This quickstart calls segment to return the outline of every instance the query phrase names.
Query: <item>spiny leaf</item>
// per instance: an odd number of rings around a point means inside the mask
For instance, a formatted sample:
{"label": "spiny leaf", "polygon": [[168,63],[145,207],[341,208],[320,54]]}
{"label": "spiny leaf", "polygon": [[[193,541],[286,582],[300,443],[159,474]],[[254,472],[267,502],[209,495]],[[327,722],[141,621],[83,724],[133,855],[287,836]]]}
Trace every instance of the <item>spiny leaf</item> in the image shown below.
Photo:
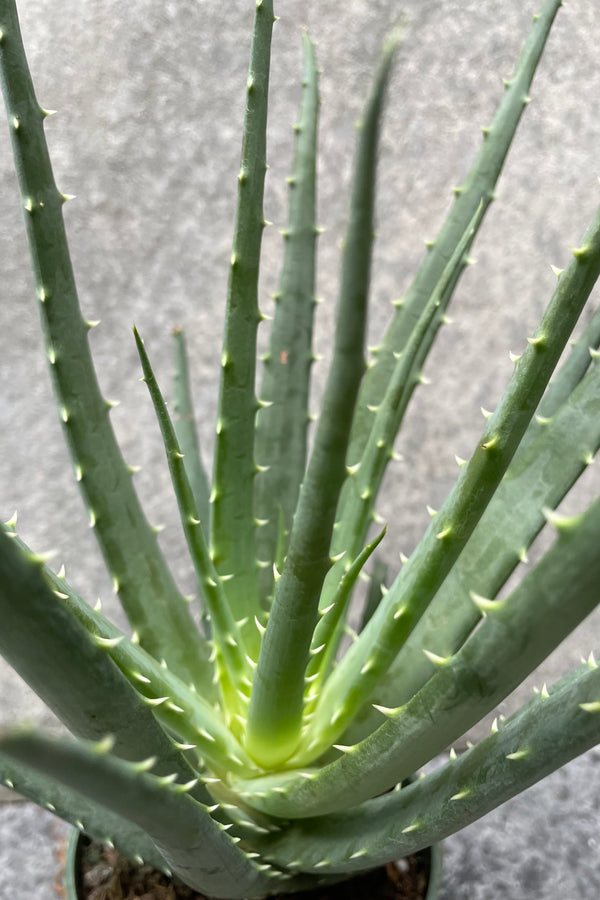
{"label": "spiny leaf", "polygon": [[[299,739],[303,706],[304,676],[312,634],[317,620],[319,597],[325,575],[330,566],[329,549],[339,494],[345,475],[346,452],[355,401],[364,368],[364,348],[373,230],[376,158],[381,113],[395,45],[392,41],[385,47],[373,90],[360,129],[348,232],[344,250],[334,352],[313,449],[299,497],[284,568],[275,590],[275,595],[254,678],[247,733],[248,751],[269,766],[280,763],[292,753]],[[293,631],[289,627],[289,620],[294,622]]]}
{"label": "spiny leaf", "polygon": [[[45,114],[37,102],[21,39],[14,0],[2,4],[2,40],[0,44],[0,77],[9,118],[18,117],[19,128],[10,131],[22,203],[32,208],[25,221],[53,386],[64,427],[64,433],[73,461],[80,474],[79,486],[108,568],[130,622],[146,648],[158,657],[164,656],[183,676],[191,678],[201,660],[207,661],[206,646],[193,623],[187,605],[179,593],[134,491],[131,474],[123,460],[109,418],[109,404],[101,395],[88,343],[88,326],[81,313],[62,215],[64,199],[56,187],[43,128]],[[52,358],[60,360],[60,365],[52,364]]]}
{"label": "spiny leaf", "polygon": [[306,463],[309,382],[312,363],[312,331],[315,302],[316,226],[316,157],[319,98],[318,79],[314,47],[308,35],[303,34],[304,72],[301,104],[295,138],[294,155],[289,196],[289,224],[284,245],[283,265],[271,333],[269,351],[264,360],[261,401],[264,405],[257,414],[255,454],[258,462],[267,469],[256,477],[256,515],[266,523],[257,533],[257,556],[272,563],[262,570],[259,580],[263,600],[270,594],[273,579],[272,564],[276,561],[279,516],[283,517],[284,534],[289,534]]}

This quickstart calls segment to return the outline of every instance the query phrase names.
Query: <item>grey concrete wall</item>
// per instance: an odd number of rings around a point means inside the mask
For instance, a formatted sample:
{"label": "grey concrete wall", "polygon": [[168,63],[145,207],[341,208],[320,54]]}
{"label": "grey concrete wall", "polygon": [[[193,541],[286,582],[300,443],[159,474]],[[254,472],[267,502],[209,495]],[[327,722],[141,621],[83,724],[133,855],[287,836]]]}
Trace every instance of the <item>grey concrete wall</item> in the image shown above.
{"label": "grey concrete wall", "polygon": [[[157,431],[140,374],[130,326],[136,321],[165,384],[170,374],[170,328],[177,323],[186,327],[191,353],[201,439],[209,459],[212,446],[220,336],[230,246],[252,1],[234,0],[224,5],[195,2],[20,0],[22,28],[40,103],[59,112],[46,123],[59,188],[79,198],[67,206],[66,217],[84,312],[102,323],[91,335],[104,393],[121,402],[112,416],[128,462],[144,466],[136,482],[151,520],[167,524],[162,540],[184,588],[192,585]],[[319,242],[319,308],[315,349],[327,356],[332,334],[340,241],[346,212],[354,127],[382,38],[401,14],[407,23],[407,38],[399,52],[386,116],[379,182],[379,237],[375,256],[371,337],[375,341],[389,317],[390,301],[401,296],[450,203],[452,185],[459,182],[480,144],[480,126],[489,122],[538,4],[522,0],[439,0],[353,0],[344,4],[288,0],[278,5],[273,58],[266,215],[276,225],[265,233],[261,303],[266,312],[276,285],[290,158],[301,61],[301,25],[310,28],[323,69],[319,209],[325,232]],[[428,522],[425,505],[439,506],[457,474],[453,455],[468,456],[482,428],[480,406],[493,409],[512,370],[507,351],[519,351],[534,328],[555,283],[550,264],[564,266],[599,202],[600,120],[598,116],[600,5],[582,0],[570,0],[560,12],[494,204],[474,253],[478,263],[465,275],[453,305],[454,324],[442,333],[426,371],[432,382],[417,395],[398,446],[405,459],[390,472],[380,510],[391,521],[385,551],[393,567],[399,551],[409,552]],[[74,483],[51,400],[6,129],[0,128],[0,250],[4,267],[0,290],[0,377],[3,393],[0,403],[0,513],[6,518],[18,507],[21,534],[36,550],[58,549],[74,585],[93,603],[98,595],[118,615]],[[599,613],[579,629],[533,681],[553,680],[600,643]],[[31,715],[53,721],[15,676],[0,662],[0,723]],[[564,508],[576,510],[600,481],[591,470],[580,494]],[[325,364],[317,368],[313,405],[317,408]]]}

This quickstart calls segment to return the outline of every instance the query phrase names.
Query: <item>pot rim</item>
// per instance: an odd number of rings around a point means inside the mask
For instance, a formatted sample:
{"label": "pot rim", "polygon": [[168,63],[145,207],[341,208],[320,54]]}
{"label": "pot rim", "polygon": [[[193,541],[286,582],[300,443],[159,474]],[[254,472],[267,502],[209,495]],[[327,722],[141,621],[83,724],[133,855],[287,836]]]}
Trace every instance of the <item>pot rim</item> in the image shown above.
{"label": "pot rim", "polygon": [[[73,827],[68,837],[65,861],[65,868],[63,881],[66,894],[66,900],[81,900],[79,890],[81,883],[79,872],[79,868],[82,852],[82,840],[88,837],[77,828]],[[443,865],[443,843],[437,843],[428,848],[430,855],[430,865],[428,885],[424,900],[437,900],[442,877]],[[293,895],[289,896],[293,900]]]}

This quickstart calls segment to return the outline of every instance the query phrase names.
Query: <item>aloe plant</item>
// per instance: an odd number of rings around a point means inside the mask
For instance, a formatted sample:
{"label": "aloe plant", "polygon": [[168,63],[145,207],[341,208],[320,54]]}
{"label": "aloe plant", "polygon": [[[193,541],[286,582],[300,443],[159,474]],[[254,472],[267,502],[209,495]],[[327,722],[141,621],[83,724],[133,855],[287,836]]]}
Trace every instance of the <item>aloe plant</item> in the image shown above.
{"label": "aloe plant", "polygon": [[[12,518],[0,530],[0,651],[77,738],[56,740],[32,730],[9,730],[0,735],[0,774],[4,783],[129,855],[175,873],[192,887],[216,897],[255,898],[336,881],[425,847],[456,831],[598,742],[600,735],[600,670],[592,656],[569,676],[540,692],[481,742],[418,780],[407,780],[485,716],[548,655],[600,601],[600,497],[575,517],[554,512],[594,456],[600,442],[600,311],[596,312],[559,370],[558,363],[600,272],[600,210],[588,225],[521,356],[514,358],[514,373],[451,491],[411,556],[389,578],[376,553],[386,529],[374,528],[376,500],[400,427],[484,216],[518,124],[560,0],[545,0],[470,172],[379,346],[367,358],[365,340],[373,237],[377,149],[382,110],[398,35],[386,41],[358,132],[332,358],[322,406],[308,453],[308,403],[315,287],[318,73],[313,44],[305,34],[303,88],[289,188],[289,221],[268,351],[257,368],[258,301],[273,0],[257,0],[248,80],[234,240],[230,261],[212,477],[203,466],[196,434],[184,335],[176,330],[172,419],[141,335],[133,333],[161,436],[199,591],[197,605],[183,599],[138,500],[111,426],[109,405],[100,392],[88,344],[89,324],[80,311],[62,218],[65,199],[55,185],[43,129],[46,114],[36,100],[22,45],[14,0],[0,0],[0,66],[46,352],[60,416],[84,503],[132,632],[124,634],[23,543]],[[550,548],[511,591],[500,592],[546,522],[556,532]],[[360,577],[370,581],[359,633],[349,628],[349,610]]]}

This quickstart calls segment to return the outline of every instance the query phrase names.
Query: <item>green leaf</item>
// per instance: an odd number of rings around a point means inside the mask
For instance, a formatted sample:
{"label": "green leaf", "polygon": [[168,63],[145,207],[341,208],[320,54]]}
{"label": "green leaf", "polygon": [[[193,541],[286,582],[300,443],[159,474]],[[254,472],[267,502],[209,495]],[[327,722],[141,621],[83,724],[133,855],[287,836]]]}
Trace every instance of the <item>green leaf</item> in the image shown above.
{"label": "green leaf", "polygon": [[460,756],[406,787],[336,814],[298,820],[279,835],[266,836],[258,842],[260,851],[270,860],[282,867],[293,863],[299,871],[348,874],[381,865],[391,858],[400,858],[431,845],[460,830],[598,743],[600,736],[600,669],[593,662],[559,681],[549,693],[542,692],[486,739]]}
{"label": "green leaf", "polygon": [[11,131],[11,137],[45,343],[56,400],[81,491],[108,568],[125,611],[142,644],[154,655],[168,659],[171,666],[189,679],[202,659],[207,660],[208,650],[191,619],[186,602],[180,594],[158,546],[155,533],[146,520],[133,487],[131,470],[124,463],[109,418],[110,404],[101,396],[87,338],[91,326],[82,318],[61,210],[66,199],[56,188],[43,128],[45,113],[37,103],[21,39],[14,0],[3,3],[2,38],[0,45],[0,75]]}
{"label": "green leaf", "polygon": [[346,452],[355,401],[364,368],[364,346],[372,245],[376,162],[380,118],[396,42],[391,40],[385,46],[375,84],[360,126],[349,225],[343,257],[341,286],[333,358],[311,456],[300,494],[283,571],[275,589],[275,595],[254,678],[247,728],[247,746],[250,753],[265,766],[277,765],[291,755],[299,741],[303,709],[304,679],[312,635],[317,621],[319,598],[324,578],[330,566],[329,550],[337,503],[345,475]]}
{"label": "green leaf", "polygon": [[[177,743],[186,747],[185,757],[191,764],[196,774],[208,767],[213,774],[224,778],[228,772],[242,772],[247,775],[256,769],[225,722],[222,712],[198,692],[195,686],[187,685],[133,641],[127,638],[98,611],[91,609],[71,594],[65,602],[100,649],[111,658],[135,690],[142,702],[151,709],[154,717]],[[172,749],[168,759],[173,756]]]}
{"label": "green leaf", "polygon": [[359,634],[367,624],[374,613],[387,589],[386,585],[388,570],[388,566],[383,560],[375,559],[373,570],[369,582],[369,587],[365,604],[361,618],[360,626],[358,630]]}
{"label": "green leaf", "polygon": [[261,408],[257,414],[255,452],[260,468],[255,481],[255,511],[260,525],[257,532],[257,554],[262,566],[259,578],[263,602],[272,593],[273,569],[278,539],[280,510],[283,516],[286,536],[290,531],[306,463],[310,371],[313,362],[312,337],[315,296],[316,240],[316,168],[318,112],[319,108],[318,74],[313,43],[305,32],[303,36],[304,72],[299,120],[295,128],[294,160],[289,185],[289,223],[284,235],[284,257],[268,352],[263,359],[263,377],[260,395]]}
{"label": "green leaf", "polygon": [[185,467],[184,460],[166,405],[155,377],[144,345],[135,327],[134,334],[143,371],[161,431],[173,486],[178,504],[182,526],[205,604],[210,616],[216,650],[216,664],[219,675],[219,683],[227,707],[233,711],[237,705],[237,690],[247,673],[248,666],[245,649],[240,630],[228,605],[222,581],[215,568],[205,540],[194,497]]}
{"label": "green leaf", "polygon": [[65,580],[49,572],[40,558],[34,556],[13,532],[0,529],[0,617],[4,625],[0,630],[0,653],[75,735],[88,739],[101,739],[107,734],[115,734],[115,752],[124,758],[137,759],[144,755],[154,755],[161,760],[158,771],[178,771],[184,779],[195,776],[183,756],[176,751],[148,708],[126,680],[105,651],[95,644],[70,607],[78,606],[92,616],[92,611],[71,589]]}
{"label": "green leaf", "polygon": [[367,372],[360,392],[349,455],[351,461],[359,459],[371,430],[371,416],[368,410],[380,402],[394,368],[394,354],[402,351],[429,297],[481,201],[485,212],[494,198],[494,189],[523,112],[527,105],[531,86],[536,68],[542,56],[547,38],[562,0],[546,0],[541,13],[536,17],[512,77],[506,83],[505,93],[490,127],[484,131],[483,144],[464,183],[455,192],[455,199],[437,236],[428,246],[428,252],[402,303],[397,308],[372,367]]}
{"label": "green leaf", "polygon": [[[322,617],[315,630],[313,641],[314,647],[322,649],[313,656],[306,670],[307,692],[307,700],[314,702],[318,696],[323,682],[334,665],[342,631],[339,624],[344,622],[347,613],[352,591],[357,580],[368,560],[385,536],[386,528],[384,527],[377,537],[365,547],[352,563],[348,563],[340,580],[331,605],[326,611],[321,613]],[[310,703],[306,712],[311,708]]]}
{"label": "green leaf", "polygon": [[145,832],[122,817],[40,772],[35,771],[0,752],[0,780],[23,796],[68,822],[99,842],[112,845],[121,853],[136,861],[148,864],[160,870],[168,871],[167,864]]}
{"label": "green leaf", "polygon": [[222,355],[212,495],[211,549],[217,572],[229,577],[224,588],[235,620],[249,619],[244,634],[250,653],[258,649],[258,636],[253,619],[260,612],[253,501],[253,488],[256,471],[254,456],[254,433],[257,404],[255,395],[256,337],[260,315],[258,305],[258,282],[261,242],[264,225],[263,206],[264,179],[266,167],[266,131],[271,37],[274,18],[272,0],[257,1],[247,89],[241,165],[238,180],[238,202],[228,287]]}
{"label": "green leaf", "polygon": [[195,422],[184,333],[181,328],[173,329],[174,349],[173,409],[173,422],[176,435],[183,457],[184,464],[206,540],[209,536],[209,489],[208,478],[202,462]]}
{"label": "green leaf", "polygon": [[346,807],[349,791],[355,804],[382,793],[405,779],[455,741],[489,712],[528,676],[600,602],[600,553],[600,497],[581,516],[557,520],[558,537],[551,549],[505,601],[471,600],[484,610],[484,620],[458,652],[446,659],[434,658],[435,672],[421,689],[395,709],[381,710],[386,717],[384,724],[362,742],[344,749],[340,758],[314,773],[310,779],[288,777],[284,790],[278,790],[273,776],[267,786],[259,779],[251,785],[260,809],[272,815],[295,818],[316,815]]}
{"label": "green leaf", "polygon": [[[321,609],[328,607],[337,588],[347,557],[353,559],[362,546],[371,523],[375,517],[374,505],[389,462],[394,456],[393,444],[414,389],[420,378],[422,362],[432,344],[443,319],[452,289],[464,260],[464,256],[481,219],[482,209],[481,204],[457,246],[425,306],[405,347],[398,357],[388,387],[374,415],[370,434],[360,460],[347,469],[348,474],[336,513],[337,526],[334,532],[333,553],[345,554],[328,572],[320,602]],[[312,647],[319,646],[314,639]]]}
{"label": "green leaf", "polygon": [[539,433],[569,398],[586,373],[592,361],[592,354],[600,345],[600,307],[595,313],[585,329],[573,345],[569,354],[555,377],[551,380],[536,412],[536,416],[531,422],[520,444],[516,456],[517,460],[524,452],[529,445]]}
{"label": "green leaf", "polygon": [[[479,621],[480,612],[470,599],[470,591],[493,599],[518,565],[526,559],[527,551],[546,522],[544,509],[557,507],[594,457],[600,445],[600,368],[597,361],[554,415],[536,428],[537,435],[517,452],[504,478],[461,555],[418,624],[397,656],[386,677],[377,688],[371,700],[383,706],[398,706],[408,700],[432,675],[434,667],[422,650],[428,650],[443,658],[454,653]],[[344,736],[344,743],[354,743],[374,729],[382,720],[370,704]],[[562,374],[555,384],[562,383]]]}
{"label": "green leaf", "polygon": [[110,755],[108,743],[87,744],[53,740],[34,733],[11,733],[0,736],[0,753],[66,786],[68,790],[80,793],[94,803],[99,803],[146,831],[172,871],[197,890],[215,897],[238,898],[257,898],[274,891],[278,883],[285,882],[285,877],[273,869],[260,867],[241,850],[223,825],[212,818],[208,807],[192,799],[187,792],[188,785],[149,774],[146,765],[124,762]]}
{"label": "green leaf", "polygon": [[535,411],[572,330],[600,272],[600,213],[598,209],[580,247],[573,251],[573,259],[561,277],[534,336],[530,338],[496,411],[489,417],[484,431],[469,462],[463,466],[456,484],[411,557],[404,566],[369,623],[325,684],[311,728],[310,742],[316,751],[337,740],[388,669],[455,563],[500,483]]}

